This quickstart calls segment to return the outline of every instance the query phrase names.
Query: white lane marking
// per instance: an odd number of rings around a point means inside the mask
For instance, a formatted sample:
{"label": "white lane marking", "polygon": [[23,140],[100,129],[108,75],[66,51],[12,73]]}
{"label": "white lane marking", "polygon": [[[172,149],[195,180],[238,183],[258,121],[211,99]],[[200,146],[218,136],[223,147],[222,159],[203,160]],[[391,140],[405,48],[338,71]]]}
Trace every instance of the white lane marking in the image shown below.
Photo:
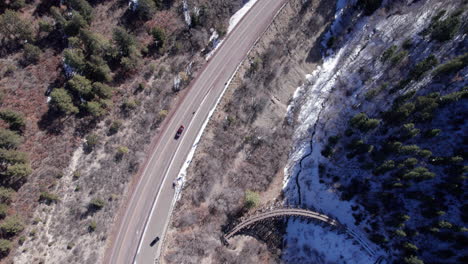
{"label": "white lane marking", "polygon": [[[173,163],[174,163],[175,159],[174,157],[177,157],[177,155],[184,141],[187,137],[183,136],[181,140],[176,149],[175,154],[171,157],[171,161],[168,167],[167,166],[168,169],[164,176],[163,181],[160,188],[159,189],[154,203],[150,213],[148,219],[151,219],[152,217],[157,204],[160,197],[160,194],[164,186],[167,179]],[[137,251],[137,255],[138,255],[140,251],[143,244],[144,238],[144,236],[149,226],[147,222],[147,224],[143,232],[143,237],[140,241],[139,246]],[[199,111],[196,111],[196,112],[193,118],[192,118],[186,131],[190,131],[190,127],[193,125],[193,121],[195,120],[197,115]],[[204,105],[203,104],[206,100],[208,98],[209,92],[207,92],[204,97],[200,105]],[[135,264],[137,263],[135,258]],[[210,88],[208,91],[212,90]],[[184,112],[187,113],[187,111]]]}
{"label": "white lane marking", "polygon": [[[175,159],[174,158],[179,151],[181,145],[183,145],[182,142],[186,137],[182,137],[180,144],[178,144],[175,154],[171,157],[171,161],[169,166],[167,167],[167,171],[164,176],[163,181],[159,189],[154,203],[144,230],[137,250],[137,256],[141,249],[144,239],[145,234],[148,228],[148,223],[152,217],[156,206],[159,199],[159,196],[165,183],[167,179],[168,174]],[[214,105],[208,114],[204,121],[209,120],[212,114],[216,108],[223,96],[229,84],[237,71],[242,64],[246,57],[251,51],[263,33],[255,40],[244,57],[235,69],[231,75],[228,81],[228,85],[226,85],[217,99]],[[210,87],[207,91],[202,102],[199,106],[203,105],[213,87]],[[194,120],[197,119],[194,117],[200,113],[197,110],[195,115],[190,121],[187,131],[191,127]],[[170,120],[170,122],[167,127],[171,126],[175,119]],[[148,164],[152,163],[152,161],[156,152],[154,152],[149,163]],[[261,8],[262,12],[266,7],[265,5]],[[185,111],[183,117],[188,111],[188,107]],[[145,174],[149,166],[147,166],[144,171]],[[244,33],[249,27],[246,27],[243,32]],[[224,59],[229,55],[227,54],[222,58]],[[216,81],[215,80],[211,82],[211,86]],[[136,264],[137,262],[135,257],[134,263]],[[204,129],[199,132],[199,133],[203,133]],[[195,100],[193,100],[191,106],[192,106]],[[251,23],[255,22],[254,18]],[[168,145],[164,147],[165,150]],[[258,14],[255,16],[258,17]]]}

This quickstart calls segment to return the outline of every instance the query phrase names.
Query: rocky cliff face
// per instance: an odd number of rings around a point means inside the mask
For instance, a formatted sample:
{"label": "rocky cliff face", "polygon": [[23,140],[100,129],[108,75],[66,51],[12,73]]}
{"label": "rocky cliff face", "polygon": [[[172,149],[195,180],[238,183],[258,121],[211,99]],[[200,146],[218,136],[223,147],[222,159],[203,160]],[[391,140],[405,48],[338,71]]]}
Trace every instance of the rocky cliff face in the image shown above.
{"label": "rocky cliff face", "polygon": [[463,189],[466,170],[466,118],[466,43],[466,4],[462,1],[386,1],[373,7],[373,1],[341,1],[337,2],[335,21],[323,38],[323,63],[317,70],[306,76],[305,84],[299,87],[289,108],[291,115],[296,117],[295,144],[286,170],[285,183],[286,202],[321,211],[336,218],[351,230],[353,234],[341,235],[331,233],[324,228],[291,220],[288,224],[283,260],[292,263],[373,263],[382,255],[389,261],[400,263],[439,263],[443,259],[448,263],[460,263],[467,260],[461,249],[466,240],[466,208],[463,198],[466,194]]}

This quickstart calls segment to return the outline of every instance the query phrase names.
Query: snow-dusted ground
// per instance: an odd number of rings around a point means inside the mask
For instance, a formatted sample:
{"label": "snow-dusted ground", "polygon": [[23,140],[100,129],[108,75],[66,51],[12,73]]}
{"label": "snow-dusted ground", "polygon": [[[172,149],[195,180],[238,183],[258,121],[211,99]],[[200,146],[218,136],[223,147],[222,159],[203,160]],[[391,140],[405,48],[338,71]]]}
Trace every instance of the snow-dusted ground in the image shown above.
{"label": "snow-dusted ground", "polygon": [[358,263],[362,264],[369,263],[376,261],[366,254],[362,254],[358,247],[352,239],[346,239],[345,235],[332,230],[328,227],[321,225],[314,225],[302,222],[298,220],[290,220],[286,231],[289,237],[286,247],[291,248],[291,250],[285,250],[283,258],[288,260],[288,263],[304,263],[325,264],[348,263]]}
{"label": "snow-dusted ground", "polygon": [[[343,34],[341,24],[349,22],[346,12],[346,5],[353,4],[353,0],[338,0],[335,20],[321,44],[325,47],[329,37],[342,38],[341,48],[326,51],[323,63],[311,74],[306,76],[306,83],[298,88],[288,108],[288,120],[296,114],[297,126],[294,135],[295,145],[285,170],[284,188],[287,204],[305,206],[335,218],[349,229],[355,238],[351,239],[345,234],[339,234],[316,225],[292,221],[288,223],[283,254],[286,263],[374,263],[379,256],[386,256],[385,252],[367,239],[362,229],[366,224],[355,226],[352,207],[357,205],[352,201],[341,201],[335,187],[320,182],[319,171],[319,163],[329,163],[320,153],[323,144],[329,136],[338,131],[344,131],[343,123],[326,122],[333,116],[348,116],[356,111],[352,109],[357,102],[361,102],[364,93],[375,85],[382,76],[384,69],[378,58],[383,51],[392,45],[400,45],[406,39],[412,39],[416,46],[421,37],[417,33],[421,31],[440,6],[440,1],[429,4],[432,8],[417,8],[409,9],[408,13],[396,14],[387,17],[383,15],[377,19],[368,17],[360,17],[349,32]],[[430,46],[424,45],[414,60],[419,61],[431,52]],[[416,83],[411,83],[406,89],[416,89],[428,82],[425,78]],[[376,106],[368,105],[362,106],[360,110],[372,113]],[[349,167],[345,172],[350,175],[360,173]],[[364,68],[368,71],[365,79],[358,69]],[[382,104],[390,104],[392,100],[383,100]]]}
{"label": "snow-dusted ground", "polygon": [[227,31],[227,34],[229,34],[235,27],[245,15],[254,5],[257,1],[258,0],[249,0],[248,2],[244,4],[242,8],[237,11],[230,19],[229,24]]}

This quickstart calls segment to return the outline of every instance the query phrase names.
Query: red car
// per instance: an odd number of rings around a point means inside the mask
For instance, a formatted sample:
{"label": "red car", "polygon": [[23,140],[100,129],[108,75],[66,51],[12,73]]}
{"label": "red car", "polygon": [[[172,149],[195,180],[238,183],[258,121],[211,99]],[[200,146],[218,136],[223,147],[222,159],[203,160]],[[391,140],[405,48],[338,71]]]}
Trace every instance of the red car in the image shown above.
{"label": "red car", "polygon": [[184,130],[184,126],[182,124],[179,129],[177,131],[175,137],[176,140],[180,137]]}

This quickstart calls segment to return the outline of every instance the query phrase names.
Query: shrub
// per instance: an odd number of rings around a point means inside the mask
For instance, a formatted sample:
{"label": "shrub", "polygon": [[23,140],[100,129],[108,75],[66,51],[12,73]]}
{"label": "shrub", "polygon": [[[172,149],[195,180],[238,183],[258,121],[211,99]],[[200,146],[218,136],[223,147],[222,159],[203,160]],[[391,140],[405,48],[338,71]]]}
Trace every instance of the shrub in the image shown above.
{"label": "shrub", "polygon": [[449,61],[439,66],[435,69],[435,75],[447,75],[452,73],[457,72],[467,66],[468,62],[468,53],[463,54],[463,55],[456,57]]}
{"label": "shrub", "polygon": [[133,99],[128,99],[123,103],[122,108],[123,106],[124,110],[132,110],[136,108],[137,106],[137,102]]}
{"label": "shrub", "polygon": [[18,131],[22,131],[25,127],[26,123],[25,122],[24,116],[20,113],[16,112],[12,110],[7,109],[5,110],[1,110],[0,113],[0,119],[1,119],[8,123],[10,127],[10,129]]}
{"label": "shrub", "polygon": [[384,62],[391,58],[394,54],[397,49],[397,46],[396,45],[392,45],[392,46],[384,51],[381,57],[381,61]]}
{"label": "shrub", "polygon": [[369,100],[373,98],[388,87],[388,83],[384,83],[377,88],[369,90],[365,95],[365,99],[369,101]]}
{"label": "shrub", "polygon": [[384,154],[397,153],[398,153],[403,145],[401,142],[396,141],[392,141],[390,142],[386,142],[382,149],[384,153]]}
{"label": "shrub", "polygon": [[111,108],[112,108],[113,104],[112,100],[108,99],[98,99],[98,101],[101,106],[105,111],[106,114]]}
{"label": "shrub", "polygon": [[405,237],[407,236],[406,232],[402,231],[404,230],[398,229],[394,231],[395,235],[401,237]]}
{"label": "shrub", "polygon": [[78,108],[73,104],[72,98],[67,90],[66,90],[62,88],[58,88],[60,89],[55,89],[51,92],[50,97],[51,97],[50,104],[52,108],[61,113],[66,115],[75,114],[79,112]]}
{"label": "shrub", "polygon": [[362,132],[366,132],[375,128],[379,125],[380,121],[381,120],[368,118],[366,114],[364,113],[359,113],[354,116],[350,121],[350,125],[355,128],[358,128]]}
{"label": "shrub", "polygon": [[79,73],[84,73],[86,68],[86,60],[83,51],[80,49],[65,49],[64,52],[64,60],[66,65],[70,66],[73,70],[78,72]]}
{"label": "shrub", "polygon": [[405,145],[401,147],[399,152],[404,155],[408,155],[415,154],[419,153],[420,149],[417,145]]}
{"label": "shrub", "polygon": [[92,84],[93,89],[93,93],[99,97],[104,99],[108,99],[112,97],[114,92],[113,88],[105,84],[98,82],[96,82]]}
{"label": "shrub", "polygon": [[245,193],[244,202],[244,206],[246,209],[250,209],[254,208],[258,206],[260,202],[260,198],[259,193],[248,190]]}
{"label": "shrub", "polygon": [[435,174],[431,172],[426,168],[422,167],[418,167],[404,174],[402,177],[408,179],[422,179],[424,180],[429,179],[433,179],[435,176]]}
{"label": "shrub", "polygon": [[11,242],[8,240],[4,239],[0,239],[0,256],[3,256],[1,257],[8,255],[12,247]]}
{"label": "shrub", "polygon": [[38,23],[39,29],[40,32],[49,33],[53,30],[53,25],[50,23],[44,20],[40,20]]}
{"label": "shrub", "polygon": [[41,50],[36,46],[28,43],[24,45],[23,56],[23,62],[25,65],[34,64],[38,62],[41,54]]}
{"label": "shrub", "polygon": [[92,92],[92,85],[90,80],[89,80],[85,77],[78,74],[76,74],[67,82],[66,87],[68,90],[76,94],[80,97],[87,98],[91,98]]}
{"label": "shrub", "polygon": [[432,156],[432,152],[426,149],[422,149],[424,150],[419,151],[418,155],[424,158],[428,158]]}
{"label": "shrub", "polygon": [[333,153],[333,149],[330,145],[326,145],[322,151],[321,150],[321,154],[325,157],[329,158]]}
{"label": "shrub", "polygon": [[26,4],[25,0],[10,0],[9,3],[10,1],[9,6],[9,8],[16,10],[23,8]]}
{"label": "shrub", "polygon": [[12,197],[15,193],[15,191],[14,190],[10,188],[0,187],[0,203],[10,204],[9,203],[11,202],[12,198]]}
{"label": "shrub", "polygon": [[71,11],[71,18],[70,20],[65,22],[64,27],[64,31],[66,35],[70,36],[74,36],[78,35],[81,30],[87,27],[88,27],[88,23],[86,19],[79,13],[75,11]]}
{"label": "shrub", "polygon": [[99,136],[95,134],[89,134],[86,138],[86,147],[87,151],[92,151],[96,146],[99,142]]}
{"label": "shrub", "polygon": [[71,242],[67,244],[67,250],[70,250],[76,245],[72,242]]}
{"label": "shrub", "polygon": [[154,0],[139,0],[135,6],[134,10],[138,19],[145,21],[150,20],[156,11],[156,7],[155,2]]}
{"label": "shrub", "polygon": [[451,93],[441,97],[440,100],[441,105],[446,105],[457,101],[461,99],[462,98],[467,98],[468,96],[468,89],[465,88],[461,91],[459,91]]}
{"label": "shrub", "polygon": [[410,257],[405,257],[404,260],[406,264],[424,264],[424,262],[422,260],[415,256],[408,256]]}
{"label": "shrub", "polygon": [[135,52],[136,48],[136,41],[134,37],[130,34],[123,28],[121,27],[117,27],[114,31],[113,35],[113,39],[117,47],[120,57],[124,57],[128,56],[134,52]]}
{"label": "shrub", "polygon": [[101,199],[99,198],[95,198],[91,200],[89,204],[89,208],[96,210],[100,210],[101,209],[105,206],[105,202]]}
{"label": "shrub", "polygon": [[129,153],[129,149],[127,147],[123,146],[119,146],[117,149],[116,158],[116,160],[120,160],[124,157],[123,156]]}
{"label": "shrub", "polygon": [[419,161],[415,158],[408,158],[403,162],[404,166],[409,167],[414,167],[418,162]]}
{"label": "shrub", "polygon": [[129,150],[127,147],[123,146],[119,146],[117,149],[117,151],[118,153],[123,155],[128,154]]}
{"label": "shrub", "polygon": [[332,146],[335,146],[338,142],[341,137],[338,135],[334,136],[330,136],[328,139],[328,144]]}
{"label": "shrub", "polygon": [[434,67],[438,64],[437,58],[433,55],[428,56],[428,57],[417,64],[414,67],[410,72],[410,77],[414,80],[420,79],[425,73]]}
{"label": "shrub", "polygon": [[1,128],[0,129],[0,148],[4,148],[9,149],[18,147],[22,142],[22,139],[20,135],[19,135],[15,132],[7,129]]}
{"label": "shrub", "polygon": [[92,7],[86,0],[67,0],[66,2],[68,6],[75,10],[89,22],[91,21],[92,17],[93,8]]}
{"label": "shrub", "polygon": [[139,59],[135,56],[131,56],[127,57],[123,57],[120,62],[120,66],[121,65],[124,72],[128,75],[134,73],[137,69],[139,65]]}
{"label": "shrub", "polygon": [[39,201],[46,204],[50,205],[51,203],[55,203],[59,201],[61,199],[58,196],[58,195],[44,191],[40,193]]}
{"label": "shrub", "polygon": [[[351,143],[347,145],[347,148],[351,149],[354,153],[355,154],[361,154],[366,152],[370,152],[374,149],[373,145],[367,144],[362,140],[360,139],[354,139]],[[351,158],[355,155],[352,155],[348,157]]]}
{"label": "shrub", "polygon": [[395,162],[392,160],[386,160],[385,162],[374,170],[374,174],[376,175],[383,174],[395,168]]}
{"label": "shrub", "polygon": [[1,205],[0,203],[0,219],[2,219],[6,217],[8,212],[8,207],[7,205],[2,203]]}
{"label": "shrub", "polygon": [[103,37],[100,35],[89,30],[84,29],[80,31],[80,39],[83,43],[85,47],[86,53],[89,55],[95,55],[99,57],[106,55],[106,53],[110,50],[111,46],[108,40]]}
{"label": "shrub", "polygon": [[106,114],[107,112],[102,106],[99,102],[93,101],[89,101],[85,103],[85,108],[87,112],[88,113],[95,118],[98,118]]}
{"label": "shrub", "polygon": [[455,156],[450,158],[450,162],[453,164],[457,164],[462,163],[464,159],[462,158],[464,157],[459,156]]}
{"label": "shrub", "polygon": [[6,44],[7,48],[11,47],[15,47],[19,44],[25,41],[31,41],[33,37],[33,31],[31,27],[31,23],[24,21],[18,13],[14,11],[7,9],[4,13],[0,15],[0,41],[2,42],[2,46]]}
{"label": "shrub", "polygon": [[0,225],[0,230],[2,234],[8,237],[14,236],[24,230],[24,226],[21,220],[18,216],[8,216]]}
{"label": "shrub", "polygon": [[461,22],[459,18],[456,16],[450,16],[444,20],[435,22],[432,28],[431,33],[431,38],[438,41],[442,42],[447,41],[453,38],[457,32],[460,27]]}
{"label": "shrub", "polygon": [[73,175],[73,179],[76,180],[80,178],[81,176],[81,172],[79,170],[75,170],[77,171],[74,171]]}
{"label": "shrub", "polygon": [[434,137],[440,134],[441,132],[441,130],[439,129],[429,129],[431,130],[427,130],[424,134],[425,137],[430,138]]}
{"label": "shrub", "polygon": [[97,226],[97,225],[96,221],[92,220],[89,224],[88,227],[88,231],[90,232],[94,232],[96,230]]}
{"label": "shrub", "polygon": [[32,170],[29,164],[25,164],[19,163],[7,167],[7,169],[5,173],[9,178],[10,182],[14,183],[15,182],[20,182],[26,179],[32,172]]}
{"label": "shrub", "polygon": [[109,134],[116,134],[119,130],[122,125],[122,121],[120,120],[116,120],[114,121],[113,121],[109,129]]}
{"label": "shrub", "polygon": [[105,60],[101,57],[96,55],[91,55],[88,60],[86,67],[86,70],[87,76],[91,79],[95,81],[104,82],[108,82],[112,80],[111,71],[108,65]]}
{"label": "shrub", "polygon": [[151,35],[153,36],[154,45],[158,53],[162,53],[165,51],[166,47],[166,34],[164,30],[158,27],[154,27],[151,31]]}
{"label": "shrub", "polygon": [[411,48],[413,46],[413,42],[412,39],[407,39],[403,42],[402,47],[402,48],[407,50]]}
{"label": "shrub", "polygon": [[450,222],[446,221],[439,221],[438,224],[439,227],[442,228],[447,229],[451,229],[453,226]]}
{"label": "shrub", "polygon": [[396,65],[406,58],[408,55],[408,51],[404,50],[401,51],[397,53],[393,56],[392,56],[390,61],[392,66]]}
{"label": "shrub", "polygon": [[406,241],[403,245],[403,248],[409,251],[414,252],[418,251],[418,247],[415,245],[411,243],[407,242]]}
{"label": "shrub", "polygon": [[373,234],[370,236],[370,240],[375,243],[382,244],[384,244],[388,242],[388,239],[384,236],[380,234]]}
{"label": "shrub", "polygon": [[158,113],[158,117],[159,115],[160,119],[165,119],[163,118],[167,117],[168,113],[168,111],[163,109],[164,110],[160,110]]}
{"label": "shrub", "polygon": [[380,6],[382,2],[382,0],[358,0],[357,5],[359,7],[363,9],[365,15],[369,15],[373,14],[375,10],[377,10]]}
{"label": "shrub", "polygon": [[403,125],[403,134],[405,138],[412,138],[418,135],[420,131],[420,129],[415,128],[415,127],[414,123],[408,123]]}

